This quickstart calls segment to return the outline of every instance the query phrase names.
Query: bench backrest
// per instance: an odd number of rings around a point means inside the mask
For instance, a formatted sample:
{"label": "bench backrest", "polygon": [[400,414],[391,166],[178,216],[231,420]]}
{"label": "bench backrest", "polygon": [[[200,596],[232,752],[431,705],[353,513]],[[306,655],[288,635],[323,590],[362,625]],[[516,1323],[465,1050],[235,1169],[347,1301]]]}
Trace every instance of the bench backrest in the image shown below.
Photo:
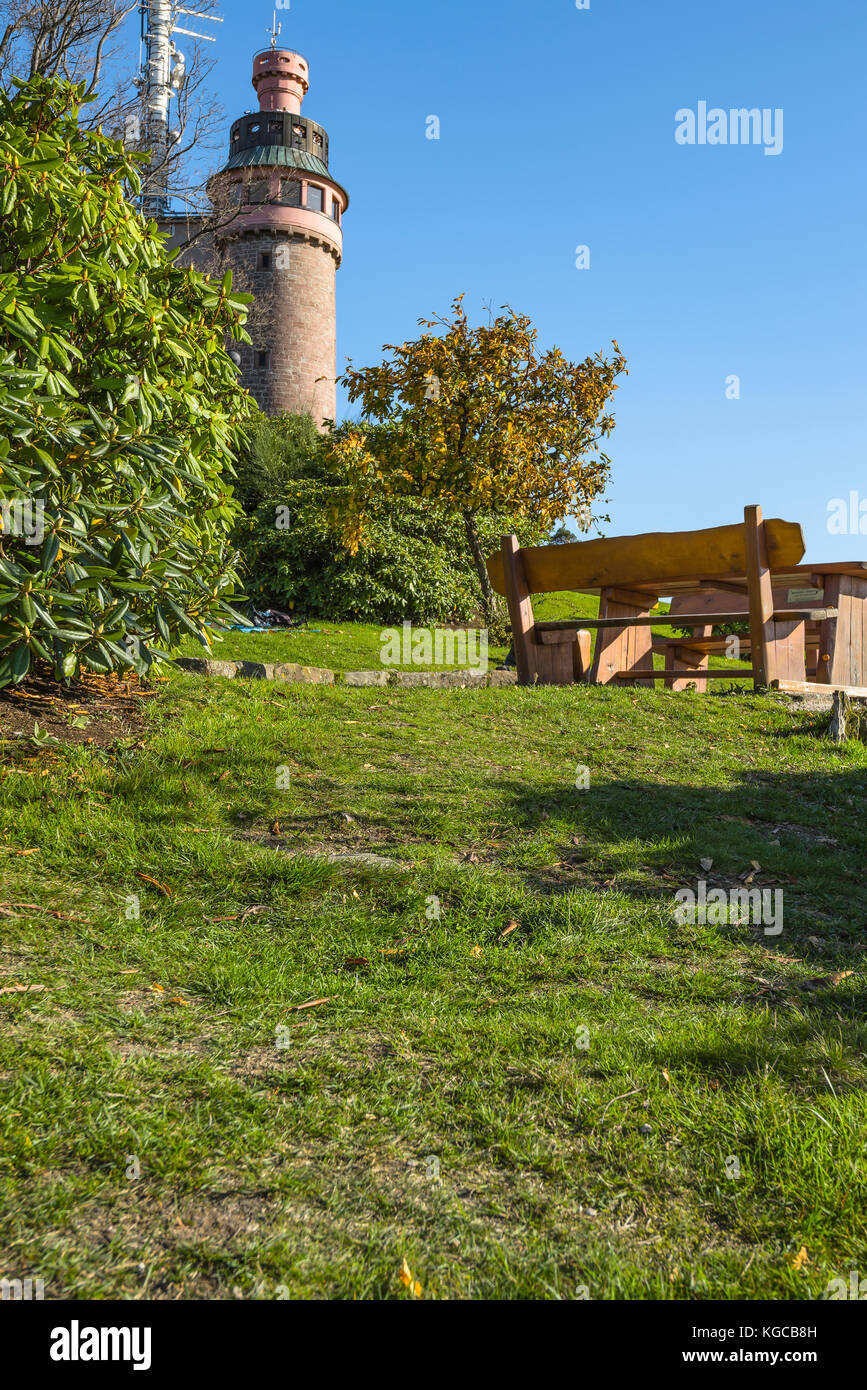
{"label": "bench backrest", "polygon": [[[532,594],[566,590],[593,591],[608,587],[627,589],[632,585],[659,581],[658,593],[665,593],[664,582],[688,580],[745,573],[748,561],[744,524],[740,523],[694,531],[646,533],[632,536],[593,539],[564,544],[521,548],[520,554],[528,591]],[[764,534],[770,568],[794,567],[802,560],[805,548],[801,525],[772,518],[764,521]],[[507,594],[502,553],[498,551],[485,562],[495,592]]]}

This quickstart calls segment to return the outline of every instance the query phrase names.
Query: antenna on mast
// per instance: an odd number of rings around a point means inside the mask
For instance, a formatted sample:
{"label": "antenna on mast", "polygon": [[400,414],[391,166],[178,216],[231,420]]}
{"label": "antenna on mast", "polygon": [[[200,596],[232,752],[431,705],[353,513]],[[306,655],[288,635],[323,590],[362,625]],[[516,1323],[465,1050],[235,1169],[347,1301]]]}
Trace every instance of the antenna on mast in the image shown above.
{"label": "antenna on mast", "polygon": [[168,156],[170,147],[180,139],[180,132],[169,130],[169,110],[172,97],[180,94],[186,80],[186,64],[184,56],[174,45],[173,38],[176,33],[212,42],[216,37],[179,27],[176,23],[177,15],[188,15],[200,20],[223,23],[222,17],[202,13],[198,10],[176,7],[171,0],[140,0],[142,39],[145,49],[138,85],[143,94],[145,111],[142,147],[150,151],[152,174],[147,180],[147,191],[141,196],[140,207],[145,216],[157,218],[168,214],[170,203],[168,184]]}
{"label": "antenna on mast", "polygon": [[278,23],[276,16],[276,8],[273,13],[273,19],[272,28],[267,31],[271,36],[271,49],[274,50],[277,46],[277,40],[282,32],[282,22]]}

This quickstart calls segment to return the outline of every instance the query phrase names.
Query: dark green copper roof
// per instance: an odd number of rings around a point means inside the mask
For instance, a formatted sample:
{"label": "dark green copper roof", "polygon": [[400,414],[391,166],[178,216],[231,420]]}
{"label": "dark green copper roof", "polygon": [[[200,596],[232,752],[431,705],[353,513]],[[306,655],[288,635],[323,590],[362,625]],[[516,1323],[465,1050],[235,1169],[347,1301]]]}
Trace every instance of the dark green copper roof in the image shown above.
{"label": "dark green copper roof", "polygon": [[321,158],[302,150],[295,149],[282,145],[260,145],[244,149],[231,156],[224,167],[227,170],[252,166],[268,166],[283,165],[302,169],[330,180],[331,176],[326,165]]}
{"label": "dark green copper roof", "polygon": [[260,145],[244,149],[231,156],[223,167],[224,171],[256,166],[270,167],[279,166],[292,167],[325,179],[337,186],[346,197],[348,207],[348,195],[343,187],[335,180],[322,159],[308,152],[283,145]]}

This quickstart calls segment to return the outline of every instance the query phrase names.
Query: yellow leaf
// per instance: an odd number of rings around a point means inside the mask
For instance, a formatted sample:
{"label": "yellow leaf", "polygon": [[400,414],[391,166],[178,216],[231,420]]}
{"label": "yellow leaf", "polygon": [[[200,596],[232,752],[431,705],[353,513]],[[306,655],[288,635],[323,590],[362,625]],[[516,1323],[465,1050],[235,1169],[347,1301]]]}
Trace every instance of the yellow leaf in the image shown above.
{"label": "yellow leaf", "polygon": [[797,1272],[801,1270],[805,1264],[809,1262],[809,1258],[805,1247],[802,1246],[796,1254],[790,1256],[790,1262],[793,1270]]}
{"label": "yellow leaf", "polygon": [[411,1293],[416,1298],[422,1298],[422,1285],[418,1280],[414,1279],[405,1257],[402,1260],[399,1275],[400,1281]]}
{"label": "yellow leaf", "polygon": [[470,955],[474,957],[478,958],[482,957],[483,953],[483,948],[478,945],[474,945],[471,949]]}

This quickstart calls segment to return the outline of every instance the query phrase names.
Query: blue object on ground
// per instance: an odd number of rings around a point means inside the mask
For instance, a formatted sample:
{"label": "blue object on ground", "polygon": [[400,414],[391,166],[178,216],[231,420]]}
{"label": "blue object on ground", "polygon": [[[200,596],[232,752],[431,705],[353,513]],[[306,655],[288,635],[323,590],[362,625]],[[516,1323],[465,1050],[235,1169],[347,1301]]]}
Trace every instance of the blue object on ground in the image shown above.
{"label": "blue object on ground", "polygon": [[325,631],[321,629],[311,629],[307,628],[299,629],[288,629],[284,627],[270,627],[231,625],[227,630],[246,633],[265,632],[272,632],[303,631],[305,635],[312,633],[320,634]]}

